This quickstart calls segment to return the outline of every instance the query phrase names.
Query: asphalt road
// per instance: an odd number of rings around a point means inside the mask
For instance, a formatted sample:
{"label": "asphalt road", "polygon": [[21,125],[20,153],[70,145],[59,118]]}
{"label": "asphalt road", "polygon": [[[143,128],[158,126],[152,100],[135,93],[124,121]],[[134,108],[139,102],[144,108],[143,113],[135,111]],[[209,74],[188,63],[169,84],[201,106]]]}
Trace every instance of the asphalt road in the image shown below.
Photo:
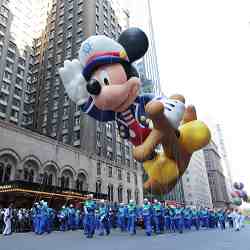
{"label": "asphalt road", "polygon": [[112,234],[108,237],[95,236],[93,239],[86,239],[82,232],[83,231],[65,232],[54,232],[49,235],[45,234],[41,236],[34,235],[33,233],[24,233],[14,234],[10,236],[5,236],[0,235],[0,250],[91,250],[159,250],[229,250],[250,250],[250,246],[249,242],[250,236],[250,224],[238,232],[228,229],[225,232],[217,229],[213,230],[205,230],[185,232],[182,234],[172,233],[168,233],[161,235],[149,237],[145,236],[143,231],[138,231],[138,234],[134,236],[130,236],[126,233],[121,233],[118,231],[112,231]]}

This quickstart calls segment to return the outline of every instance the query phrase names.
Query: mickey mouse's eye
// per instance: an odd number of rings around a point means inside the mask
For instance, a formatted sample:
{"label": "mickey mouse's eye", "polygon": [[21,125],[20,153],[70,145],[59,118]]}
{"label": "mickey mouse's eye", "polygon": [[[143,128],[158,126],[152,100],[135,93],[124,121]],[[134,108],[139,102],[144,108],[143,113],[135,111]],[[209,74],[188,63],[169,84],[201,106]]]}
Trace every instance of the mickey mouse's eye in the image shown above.
{"label": "mickey mouse's eye", "polygon": [[100,76],[99,74],[100,82],[102,85],[109,85],[110,83],[109,76],[107,72],[105,71],[101,71]]}
{"label": "mickey mouse's eye", "polygon": [[107,78],[104,78],[104,81],[105,85],[109,85],[109,82]]}

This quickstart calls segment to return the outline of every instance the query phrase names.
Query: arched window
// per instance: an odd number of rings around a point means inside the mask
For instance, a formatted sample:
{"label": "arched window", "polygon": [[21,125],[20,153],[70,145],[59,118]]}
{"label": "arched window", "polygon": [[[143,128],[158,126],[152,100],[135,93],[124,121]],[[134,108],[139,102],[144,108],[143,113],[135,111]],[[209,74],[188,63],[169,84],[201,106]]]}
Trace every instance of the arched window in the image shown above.
{"label": "arched window", "polygon": [[65,188],[69,189],[70,181],[70,177],[66,177],[65,186]]}
{"label": "arched window", "polygon": [[118,202],[121,203],[123,202],[123,190],[122,186],[119,186],[118,189]]}
{"label": "arched window", "polygon": [[61,188],[64,189],[65,187],[65,178],[66,177],[62,176],[61,181]]}
{"label": "arched window", "polygon": [[34,171],[35,170],[31,169],[29,175],[29,179],[28,177],[29,181],[30,182],[34,182]]}
{"label": "arched window", "polygon": [[79,191],[79,180],[77,178],[76,183],[76,190]]}
{"label": "arched window", "polygon": [[0,183],[4,182],[3,181],[4,171],[4,165],[1,161],[0,164]]}
{"label": "arched window", "polygon": [[83,181],[79,181],[78,188],[78,189],[81,193],[83,190]]}
{"label": "arched window", "polygon": [[24,171],[24,180],[27,181],[28,181],[28,176],[29,174],[28,169],[25,168]]}
{"label": "arched window", "polygon": [[48,183],[48,176],[47,172],[45,172],[43,178],[43,185],[47,185]]}
{"label": "arched window", "polygon": [[76,182],[76,187],[77,191],[81,192],[85,189],[87,189],[86,184],[87,184],[86,181],[87,178],[86,177],[83,173],[82,173],[78,174],[78,176]]}
{"label": "arched window", "polygon": [[7,182],[10,180],[11,172],[11,166],[12,165],[8,164],[5,171],[4,181]]}
{"label": "arched window", "polygon": [[131,190],[128,189],[127,192],[127,203],[129,203],[129,201],[130,201],[132,197]]}
{"label": "arched window", "polygon": [[53,174],[50,174],[48,178],[48,185],[52,186],[53,182]]}
{"label": "arched window", "polygon": [[101,194],[101,181],[97,181],[96,184],[96,191],[97,195],[100,194]]}

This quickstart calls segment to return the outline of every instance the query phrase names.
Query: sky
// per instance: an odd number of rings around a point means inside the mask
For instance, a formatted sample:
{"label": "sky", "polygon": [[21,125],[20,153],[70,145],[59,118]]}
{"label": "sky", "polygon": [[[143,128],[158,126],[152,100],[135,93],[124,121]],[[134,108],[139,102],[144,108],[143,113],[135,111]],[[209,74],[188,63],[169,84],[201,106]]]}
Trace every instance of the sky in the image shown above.
{"label": "sky", "polygon": [[[246,189],[250,194],[250,163],[249,159],[250,127],[250,86],[250,1],[240,0],[174,0],[151,0],[152,13],[161,83],[163,91],[167,94],[180,93],[185,96],[188,104],[194,104],[197,109],[199,118],[206,122],[211,126],[216,123],[220,124],[223,130],[224,138],[232,170],[233,180],[244,182]],[[132,24],[140,24],[145,16],[143,6],[145,6],[145,0],[137,0],[130,3]]]}

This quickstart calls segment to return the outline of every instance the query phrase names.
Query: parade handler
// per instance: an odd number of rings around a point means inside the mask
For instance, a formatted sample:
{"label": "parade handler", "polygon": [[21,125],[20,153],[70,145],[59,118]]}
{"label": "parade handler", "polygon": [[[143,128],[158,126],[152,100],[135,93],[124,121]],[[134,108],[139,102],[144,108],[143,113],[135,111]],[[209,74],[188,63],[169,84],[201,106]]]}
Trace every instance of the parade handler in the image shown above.
{"label": "parade handler", "polygon": [[[145,183],[145,187],[153,189],[158,192],[165,192],[170,190],[176,183],[187,167],[192,154],[196,150],[200,149],[208,143],[210,139],[210,134],[209,130],[205,124],[196,120],[196,114],[194,106],[185,107],[185,100],[183,96],[179,95],[174,95],[168,98],[164,96],[148,95],[139,95],[140,87],[140,81],[138,73],[132,63],[144,56],[148,49],[148,39],[145,33],[137,28],[130,28],[122,33],[117,41],[101,35],[90,37],[82,43],[79,53],[79,59],[64,62],[64,67],[59,69],[60,74],[66,91],[69,96],[76,104],[80,106],[82,111],[97,120],[103,122],[116,121],[119,131],[121,137],[130,141],[135,147],[133,151],[134,157],[137,160],[145,163],[144,167],[149,177],[148,181]],[[164,152],[161,154],[155,154],[155,149],[160,143],[163,147]]]}

